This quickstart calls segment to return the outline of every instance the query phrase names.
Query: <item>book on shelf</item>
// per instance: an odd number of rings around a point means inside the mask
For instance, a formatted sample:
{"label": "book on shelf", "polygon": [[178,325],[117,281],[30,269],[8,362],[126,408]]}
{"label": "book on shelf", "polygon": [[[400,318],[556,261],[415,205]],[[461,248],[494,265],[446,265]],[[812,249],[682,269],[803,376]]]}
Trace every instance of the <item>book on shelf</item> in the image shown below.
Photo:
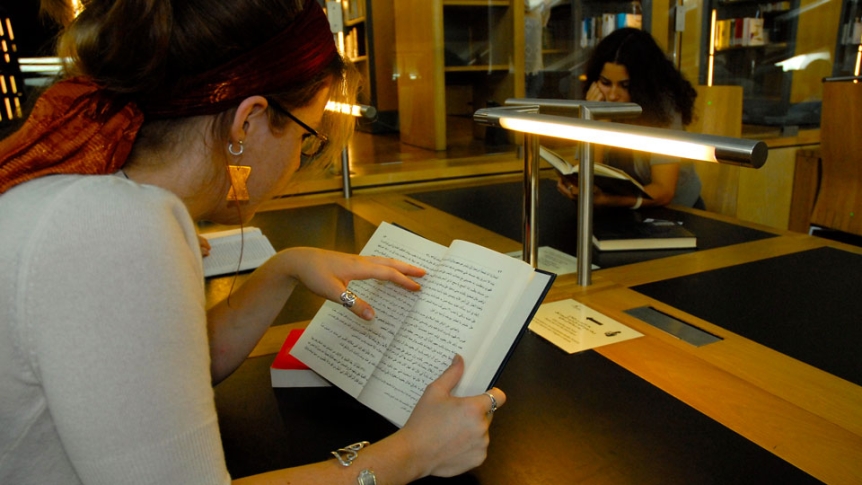
{"label": "book on shelf", "polygon": [[417,280],[423,287],[420,291],[412,292],[392,283],[375,280],[353,280],[347,287],[375,308],[376,318],[368,323],[335,302],[325,302],[290,353],[323,377],[399,427],[404,425],[427,385],[448,368],[457,353],[465,359],[465,371],[453,394],[463,396],[479,394],[492,387],[502,368],[554,280],[554,274],[535,269],[525,262],[469,242],[457,240],[447,247],[385,222],[375,232],[360,254],[395,258],[426,269],[428,274]]}
{"label": "book on shelf", "polygon": [[207,239],[211,247],[210,254],[203,258],[204,276],[208,277],[255,269],[276,253],[268,238],[256,227],[241,228],[205,233],[200,235]]}
{"label": "book on shelf", "polygon": [[631,211],[631,217],[594,218],[592,240],[594,245],[601,251],[616,251],[662,249],[688,249],[697,247],[697,236],[684,227],[681,222],[649,218],[641,218],[639,214]]}
{"label": "book on shelf", "polygon": [[[599,163],[594,163],[594,184],[606,193],[618,195],[639,196],[645,199],[652,199],[641,184],[625,172],[615,167]],[[563,177],[569,180],[573,185],[578,186],[579,164],[572,164],[556,153],[540,145],[540,157],[549,164]]]}
{"label": "book on shelf", "polygon": [[273,387],[327,387],[332,385],[289,353],[303,332],[303,329],[292,329],[288,334],[281,348],[270,367],[271,381]]}

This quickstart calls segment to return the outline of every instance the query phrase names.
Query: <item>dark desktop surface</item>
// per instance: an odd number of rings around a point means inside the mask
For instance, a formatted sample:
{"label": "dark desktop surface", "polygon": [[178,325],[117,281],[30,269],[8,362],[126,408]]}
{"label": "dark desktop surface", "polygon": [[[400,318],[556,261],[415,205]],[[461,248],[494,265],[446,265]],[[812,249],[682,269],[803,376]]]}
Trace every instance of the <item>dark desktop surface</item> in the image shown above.
{"label": "dark desktop surface", "polygon": [[[491,429],[492,440],[487,462],[474,471],[446,480],[450,483],[478,484],[565,483],[591,482],[614,483],[817,483],[812,477],[592,350],[570,355],[528,331],[504,368],[497,385],[507,393],[508,402],[497,414]],[[228,467],[235,478],[276,469],[329,459],[331,450],[362,440],[376,441],[395,431],[394,426],[338,389],[272,389],[268,369],[275,355],[249,358],[234,374],[214,388]],[[374,226],[335,204],[321,206],[259,213],[249,225],[260,227],[277,249],[295,246],[315,246],[357,253],[374,231]],[[311,318],[322,300],[293,296],[279,319],[281,324]],[[445,480],[427,477],[422,483]]]}
{"label": "dark desktop surface", "polygon": [[[858,324],[862,308],[862,288],[854,282],[862,272],[862,256],[832,248],[823,248],[637,286],[634,290],[846,380],[862,385],[862,362],[855,344],[862,341],[862,326]],[[522,183],[512,183],[465,189],[408,194],[415,199],[516,240],[521,240]],[[638,211],[645,217],[679,221],[698,237],[697,250],[654,250],[601,252],[592,248],[593,263],[601,267],[611,267],[763,239],[776,236],[769,233],[667,208],[657,208]],[[555,180],[542,180],[538,209],[539,246],[548,245],[576,256],[577,205],[555,192]],[[619,211],[596,210],[594,218],[619,218]]]}
{"label": "dark desktop surface", "polygon": [[[523,241],[523,183],[506,183],[459,189],[409,193],[410,197],[435,208],[517,241]],[[772,237],[774,234],[728,223],[691,213],[665,208],[650,208],[636,211],[638,216],[679,222],[697,236],[697,249],[650,250],[601,252],[592,247],[592,263],[602,268],[613,267],[746,242]],[[541,179],[539,187],[539,199],[537,210],[538,246],[549,246],[573,256],[577,255],[577,204],[557,193],[555,180]],[[628,217],[636,213],[625,209],[600,209],[593,211],[595,224],[605,218]]]}
{"label": "dark desktop surface", "polygon": [[[521,340],[496,385],[507,393],[508,403],[495,414],[488,458],[480,468],[450,479],[426,478],[419,483],[444,482],[458,484],[558,484],[581,483],[700,484],[819,483],[812,477],[592,350],[569,355],[529,331]],[[271,388],[268,368],[274,356],[248,359],[238,371],[215,389],[219,420],[229,470],[234,478],[332,458],[328,452],[358,441],[377,441],[395,431],[396,427],[337,388]]]}
{"label": "dark desktop surface", "polygon": [[859,319],[862,314],[862,287],[858,284],[862,269],[862,255],[825,247],[636,286],[631,289],[660,301],[848,381],[862,386],[862,359],[859,355],[859,344],[862,340],[862,326]]}

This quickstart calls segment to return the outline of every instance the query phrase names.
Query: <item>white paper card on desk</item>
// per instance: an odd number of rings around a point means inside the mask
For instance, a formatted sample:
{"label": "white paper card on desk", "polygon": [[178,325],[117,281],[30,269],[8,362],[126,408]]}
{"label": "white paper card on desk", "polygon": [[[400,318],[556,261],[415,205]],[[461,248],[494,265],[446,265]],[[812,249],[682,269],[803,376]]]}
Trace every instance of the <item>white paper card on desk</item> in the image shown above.
{"label": "white paper card on desk", "polygon": [[[257,227],[247,227],[201,234],[209,243],[211,247],[210,254],[203,258],[204,276],[208,277],[233,273],[237,271],[244,271],[256,268],[262,264],[277,252],[268,239]],[[242,252],[242,262],[238,261]]]}
{"label": "white paper card on desk", "polygon": [[[576,273],[578,268],[576,257],[555,249],[549,246],[542,246],[538,248],[538,268],[558,275]],[[511,257],[522,259],[523,251],[515,251],[507,253]],[[592,264],[591,269],[599,269],[599,266]]]}
{"label": "white paper card on desk", "polygon": [[398,426],[403,426],[428,384],[449,367],[456,353],[464,357],[465,371],[453,394],[460,396],[480,394],[490,388],[553,281],[555,275],[531,268],[527,263],[469,242],[457,241],[446,247],[384,222],[376,231],[360,254],[395,258],[426,269],[428,274],[417,280],[423,287],[419,292],[410,292],[392,283],[373,280],[351,281],[348,288],[375,308],[376,316],[372,322],[366,322],[335,302],[326,301],[290,353],[322,376]]}
{"label": "white paper card on desk", "polygon": [[530,330],[570,354],[644,336],[642,334],[603,314],[583,304],[571,299],[542,304],[529,326]]}
{"label": "white paper card on desk", "polygon": [[288,334],[281,348],[270,367],[271,375],[271,382],[273,387],[327,387],[332,385],[312,370],[298,360],[289,353],[302,334],[304,329],[293,329]]}

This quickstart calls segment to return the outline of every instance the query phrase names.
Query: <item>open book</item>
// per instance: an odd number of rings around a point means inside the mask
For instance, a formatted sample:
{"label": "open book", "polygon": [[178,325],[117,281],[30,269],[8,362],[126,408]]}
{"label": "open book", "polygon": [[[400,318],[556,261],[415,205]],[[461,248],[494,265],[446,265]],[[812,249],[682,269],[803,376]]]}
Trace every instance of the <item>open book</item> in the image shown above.
{"label": "open book", "polygon": [[327,301],[316,315],[290,353],[322,376],[398,426],[404,425],[427,385],[447,369],[456,353],[463,355],[466,365],[464,375],[453,393],[459,396],[480,394],[491,387],[506,360],[553,282],[555,275],[534,269],[527,263],[469,242],[457,241],[446,247],[384,222],[376,231],[360,254],[395,258],[425,268],[428,274],[418,281],[423,287],[419,292],[408,291],[392,283],[373,280],[351,281],[348,288],[375,307],[376,317],[372,322],[364,321],[336,303]]}
{"label": "open book", "polygon": [[211,247],[210,254],[203,258],[204,276],[208,277],[255,269],[276,253],[268,238],[256,227],[247,227],[200,234],[207,239]]}
{"label": "open book", "polygon": [[[617,168],[604,164],[594,162],[594,184],[606,193],[618,195],[640,196],[645,199],[652,199],[640,183],[625,172]],[[573,185],[578,186],[578,179],[579,165],[573,165],[551,150],[540,146],[540,157],[552,166],[562,176],[568,179]]]}

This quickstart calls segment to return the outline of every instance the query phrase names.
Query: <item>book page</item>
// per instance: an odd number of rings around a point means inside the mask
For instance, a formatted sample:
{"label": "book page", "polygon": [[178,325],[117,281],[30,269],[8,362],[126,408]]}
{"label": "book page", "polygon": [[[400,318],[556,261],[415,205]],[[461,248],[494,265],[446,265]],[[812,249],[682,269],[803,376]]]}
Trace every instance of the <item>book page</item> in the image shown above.
{"label": "book page", "polygon": [[[417,280],[424,288],[419,292],[411,292],[391,283],[374,280],[355,280],[350,282],[348,287],[373,307],[376,314],[374,321],[366,322],[335,302],[327,301],[316,315],[291,353],[301,361],[354,397],[358,397],[400,328],[428,283],[427,277]],[[398,259],[423,268],[432,273],[447,248],[383,222],[360,254],[383,256]]]}
{"label": "book page", "polygon": [[[618,195],[625,195],[640,196],[646,199],[652,198],[644,189],[641,183],[619,168],[594,161],[593,166],[594,184],[606,192]],[[552,151],[540,146],[540,157],[555,168],[560,175],[576,185],[578,184],[579,163],[577,159],[573,165]]]}
{"label": "book page", "polygon": [[[464,377],[454,391],[455,395],[467,395],[460,389],[469,388],[471,368],[477,367],[479,350],[488,345],[489,337],[497,334],[503,321],[498,316],[506,315],[520,302],[521,292],[534,270],[526,263],[468,242],[455,241],[438,267],[424,278],[421,298],[406,320],[358,400],[375,409],[388,409],[393,414],[385,416],[399,426],[404,424],[427,386],[448,368],[456,352],[463,356],[467,365]],[[476,394],[486,389],[470,392]]]}
{"label": "book page", "polygon": [[[268,239],[257,227],[247,227],[243,229],[236,229],[200,234],[210,242],[211,249],[210,254],[203,258],[204,276],[209,277],[257,268],[277,252]],[[240,263],[240,254],[242,254],[242,260]]]}
{"label": "book page", "polygon": [[529,281],[520,294],[521,304],[514,307],[504,315],[505,319],[496,333],[485,341],[483,346],[479,349],[473,359],[473,364],[465,374],[455,391],[459,395],[472,395],[480,393],[490,388],[496,378],[499,374],[504,363],[516,343],[521,331],[525,328],[532,318],[542,300],[545,293],[553,279],[553,274],[534,271]]}
{"label": "book page", "polygon": [[561,157],[556,153],[540,145],[539,150],[540,158],[548,163],[561,175],[565,176],[577,173],[577,167],[573,165]]}

